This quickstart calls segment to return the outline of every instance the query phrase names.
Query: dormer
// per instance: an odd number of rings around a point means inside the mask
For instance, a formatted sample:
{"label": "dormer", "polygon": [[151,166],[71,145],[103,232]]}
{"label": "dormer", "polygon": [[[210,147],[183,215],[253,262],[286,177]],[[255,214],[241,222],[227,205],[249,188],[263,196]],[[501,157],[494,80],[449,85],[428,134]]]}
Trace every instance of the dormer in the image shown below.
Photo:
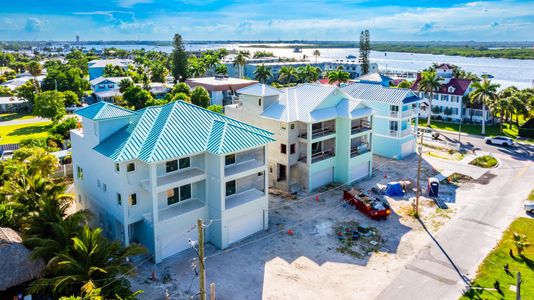
{"label": "dormer", "polygon": [[255,114],[260,114],[268,107],[279,100],[279,96],[284,93],[279,90],[268,85],[262,84],[256,84],[249,86],[236,91],[239,95],[239,100],[243,107],[243,109]]}
{"label": "dormer", "polygon": [[452,87],[454,86],[449,86],[448,89],[448,93],[452,94],[453,93],[455,92],[456,88]]}

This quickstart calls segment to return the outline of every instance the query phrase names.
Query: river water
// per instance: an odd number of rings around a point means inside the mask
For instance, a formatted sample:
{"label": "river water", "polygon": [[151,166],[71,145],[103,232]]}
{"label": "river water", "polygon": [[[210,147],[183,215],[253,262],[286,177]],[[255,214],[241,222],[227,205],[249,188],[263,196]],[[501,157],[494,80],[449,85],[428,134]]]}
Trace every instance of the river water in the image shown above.
{"label": "river water", "polygon": [[[534,60],[498,59],[490,58],[453,56],[409,53],[391,52],[381,52],[371,51],[370,58],[372,62],[376,62],[381,70],[415,71],[419,71],[428,67],[433,63],[446,63],[458,65],[465,70],[479,75],[486,73],[493,75],[494,77],[493,81],[500,84],[503,87],[514,85],[519,88],[524,88],[534,86]],[[200,50],[224,48],[238,50],[245,49],[252,52],[260,50],[273,52],[275,56],[301,58],[305,54],[311,61],[315,60],[312,54],[315,49],[302,49],[302,53],[294,53],[292,48],[277,48],[273,47],[261,48],[253,48],[246,44],[228,44],[223,43],[217,44],[186,44],[186,50]],[[323,61],[335,59],[343,59],[348,55],[353,55],[358,56],[358,48],[320,48],[321,55],[317,61]],[[154,50],[168,52],[172,52],[172,47],[168,46],[124,45],[117,46],[113,45],[113,47],[129,50],[143,48],[147,50]],[[93,48],[100,49],[111,46],[105,45],[85,45],[88,49]]]}

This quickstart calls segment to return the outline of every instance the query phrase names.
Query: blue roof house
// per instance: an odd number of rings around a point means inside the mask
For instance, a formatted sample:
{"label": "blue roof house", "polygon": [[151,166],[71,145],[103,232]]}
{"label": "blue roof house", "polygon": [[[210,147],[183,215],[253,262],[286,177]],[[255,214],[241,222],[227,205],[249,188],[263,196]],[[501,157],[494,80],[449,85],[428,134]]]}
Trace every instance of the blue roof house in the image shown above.
{"label": "blue roof house", "polygon": [[133,61],[129,59],[102,59],[100,60],[93,60],[88,63],[89,80],[92,80],[102,76],[104,76],[104,69],[106,65],[118,66],[126,71],[129,64],[133,63]]}
{"label": "blue roof house", "polygon": [[373,141],[372,145],[375,154],[390,158],[401,159],[415,153],[419,105],[422,100],[409,89],[392,88],[384,87],[383,85],[374,83],[354,83],[341,88],[342,91],[351,96],[362,101],[376,112],[373,125]]}
{"label": "blue roof house", "polygon": [[148,107],[138,111],[133,111],[105,102],[100,102],[76,111],[82,119],[82,129],[71,130],[72,152],[75,185],[79,204],[93,212],[95,225],[101,226],[108,237],[120,241],[124,244],[139,243],[147,248],[156,263],[191,247],[189,241],[198,239],[196,225],[197,219],[202,219],[211,224],[206,230],[206,239],[221,249],[257,232],[268,228],[267,167],[266,153],[268,144],[274,141],[273,134],[267,131],[181,101],[177,101],[163,106]]}

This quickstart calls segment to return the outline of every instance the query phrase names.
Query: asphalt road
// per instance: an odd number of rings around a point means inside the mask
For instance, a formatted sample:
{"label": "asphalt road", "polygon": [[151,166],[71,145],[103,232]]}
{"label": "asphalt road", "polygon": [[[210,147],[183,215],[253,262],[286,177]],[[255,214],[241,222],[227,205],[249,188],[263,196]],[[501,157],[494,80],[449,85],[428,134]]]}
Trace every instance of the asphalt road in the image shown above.
{"label": "asphalt road", "polygon": [[[502,233],[516,216],[525,215],[521,210],[522,203],[534,186],[534,163],[533,159],[534,145],[519,145],[509,148],[486,145],[481,137],[473,136],[461,136],[462,148],[468,149],[477,148],[481,150],[490,152],[501,161],[501,165],[496,169],[489,171],[476,183],[469,183],[457,190],[457,198],[469,201],[463,209],[435,236],[428,235],[429,242],[428,246],[421,250],[392,283],[376,298],[381,299],[411,300],[442,299],[458,299],[461,295],[466,286],[464,279],[474,279],[477,267],[500,239]],[[444,134],[443,138],[458,139],[458,134]]]}

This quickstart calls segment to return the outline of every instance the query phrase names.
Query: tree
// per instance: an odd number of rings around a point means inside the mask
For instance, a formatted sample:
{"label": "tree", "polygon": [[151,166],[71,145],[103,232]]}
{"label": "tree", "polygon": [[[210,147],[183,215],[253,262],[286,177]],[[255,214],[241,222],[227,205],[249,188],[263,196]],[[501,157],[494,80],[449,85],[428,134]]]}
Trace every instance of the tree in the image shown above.
{"label": "tree", "polygon": [[20,86],[15,89],[15,93],[17,97],[18,98],[22,99],[26,99],[32,106],[34,105],[35,95],[35,87],[31,80],[28,80],[27,82]]}
{"label": "tree", "polygon": [[234,60],[234,67],[238,66],[238,76],[239,78],[243,78],[244,76],[244,69],[243,71],[244,66],[246,63],[247,56],[247,52],[243,51],[239,51]]}
{"label": "tree", "polygon": [[298,78],[303,82],[314,82],[318,80],[319,76],[319,69],[308,64],[306,66],[302,66],[298,68],[297,69]]}
{"label": "tree", "polygon": [[485,129],[486,110],[486,106],[496,99],[498,97],[497,93],[497,89],[498,89],[500,85],[491,83],[491,81],[485,78],[480,82],[474,82],[472,86],[473,90],[469,95],[472,103],[476,102],[482,104],[482,127],[481,134],[484,135],[486,134]]}
{"label": "tree", "polygon": [[127,88],[123,94],[123,99],[129,106],[133,106],[135,110],[141,109],[145,107],[147,102],[152,101],[153,101],[153,97],[149,92],[138,86],[134,85],[134,86]]}
{"label": "tree", "polygon": [[182,82],[180,82],[175,85],[171,92],[173,95],[177,93],[183,93],[187,95],[189,95],[191,94],[191,90],[189,86],[186,84]]}
{"label": "tree", "polygon": [[121,79],[119,83],[119,91],[122,93],[124,93],[128,88],[133,86],[134,84],[132,80],[128,78],[123,78],[125,79]]}
{"label": "tree", "polygon": [[117,241],[110,241],[103,237],[101,228],[91,229],[85,225],[77,236],[72,238],[72,247],[62,252],[58,253],[54,259],[55,265],[54,275],[36,280],[30,287],[30,291],[36,293],[43,291],[50,287],[53,296],[78,294],[88,294],[100,287],[102,296],[106,298],[114,297],[116,293],[120,297],[132,294],[128,280],[123,274],[133,275],[134,267],[126,258],[137,255],[143,254],[147,251],[139,245],[131,245],[125,248]]}
{"label": "tree", "polygon": [[166,82],[166,78],[168,74],[168,71],[164,65],[160,63],[155,63],[151,68],[151,77],[150,79],[154,82],[159,82],[163,83]]}
{"label": "tree", "polygon": [[339,87],[341,83],[345,83],[349,81],[350,77],[349,73],[341,70],[335,70],[328,73],[329,84],[333,84],[337,82],[337,84]]}
{"label": "tree", "polygon": [[524,234],[522,234],[514,232],[513,235],[513,241],[519,254],[520,255],[521,255],[524,249],[530,246],[530,244],[527,240],[527,236]]}
{"label": "tree", "polygon": [[399,88],[409,88],[411,87],[413,83],[409,81],[405,80],[403,80],[396,86],[394,87]]}
{"label": "tree", "polygon": [[224,64],[219,64],[215,66],[215,74],[218,75],[227,75],[228,73],[228,67]]}
{"label": "tree", "polygon": [[259,81],[259,82],[264,83],[272,76],[271,68],[269,68],[262,64],[255,69],[254,74],[254,78]]}
{"label": "tree", "polygon": [[278,80],[281,82],[285,83],[289,83],[296,79],[298,76],[297,70],[294,67],[290,66],[282,66],[279,72],[278,76]]}
{"label": "tree", "polygon": [[35,97],[34,112],[35,115],[45,118],[48,118],[55,122],[59,121],[62,118],[66,115],[65,102],[65,97],[62,92],[54,91],[46,91],[39,94]]}
{"label": "tree", "polygon": [[206,75],[206,67],[203,61],[200,60],[195,58],[193,58],[189,60],[189,68],[188,66],[189,75],[194,78],[203,77]]}
{"label": "tree", "polygon": [[176,93],[171,99],[171,101],[176,101],[180,100],[186,102],[191,103],[191,99],[190,96],[184,93],[180,92],[181,93]]}
{"label": "tree", "polygon": [[173,42],[174,49],[172,55],[172,74],[175,79],[174,81],[175,83],[178,81],[183,82],[187,79],[188,71],[188,64],[187,55],[183,43],[181,35],[175,34]]}
{"label": "tree", "polygon": [[208,107],[210,104],[210,97],[208,92],[204,87],[198,86],[192,90],[190,100],[191,98],[191,103],[204,108]]}
{"label": "tree", "polygon": [[315,58],[315,62],[317,65],[317,60],[318,58],[321,54],[319,50],[317,48],[315,51],[314,49],[313,55]]}
{"label": "tree", "polygon": [[70,135],[70,130],[75,129],[78,127],[78,119],[75,117],[68,117],[58,122],[53,125],[49,132],[54,135],[61,135],[64,139],[68,139]]}
{"label": "tree", "polygon": [[127,75],[127,71],[125,70],[120,66],[114,66],[110,64],[108,64],[104,67],[103,76],[104,77],[123,77]]}
{"label": "tree", "polygon": [[26,68],[29,73],[33,76],[33,84],[35,85],[35,89],[36,93],[39,93],[39,83],[37,80],[37,76],[40,76],[42,72],[42,65],[37,61],[31,60],[27,65],[26,63]]}
{"label": "tree", "polygon": [[[430,108],[432,108],[432,102],[434,93],[438,91],[441,86],[440,77],[438,77],[435,71],[425,71],[421,73],[421,78],[418,84],[418,90],[423,92],[428,95],[429,95],[428,100]],[[429,109],[427,117],[427,126],[430,126],[431,122],[431,116],[433,110]]]}
{"label": "tree", "polygon": [[75,92],[68,90],[66,91],[64,91],[63,94],[65,98],[65,106],[69,106],[80,105],[80,101],[78,96]]}
{"label": "tree", "polygon": [[359,51],[360,53],[359,58],[362,70],[362,75],[368,74],[369,70],[369,55],[371,50],[370,41],[370,35],[369,30],[366,29],[360,33]]}
{"label": "tree", "polygon": [[206,109],[211,111],[222,115],[223,113],[223,106],[221,105],[211,105],[207,107],[208,108]]}
{"label": "tree", "polygon": [[9,97],[14,96],[14,92],[9,88],[4,86],[0,86],[0,97]]}

